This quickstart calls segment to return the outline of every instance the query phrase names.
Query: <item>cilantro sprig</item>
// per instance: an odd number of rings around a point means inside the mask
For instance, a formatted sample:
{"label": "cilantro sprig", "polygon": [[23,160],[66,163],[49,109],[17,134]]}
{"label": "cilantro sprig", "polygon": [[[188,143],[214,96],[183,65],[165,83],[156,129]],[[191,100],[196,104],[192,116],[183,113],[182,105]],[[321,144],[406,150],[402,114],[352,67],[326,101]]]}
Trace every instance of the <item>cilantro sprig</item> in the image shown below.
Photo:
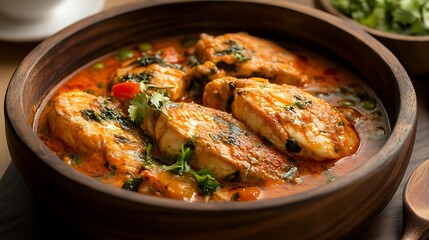
{"label": "cilantro sprig", "polygon": [[176,158],[176,162],[172,165],[168,166],[164,166],[164,169],[179,175],[183,175],[185,173],[190,173],[197,181],[198,186],[202,192],[205,197],[211,195],[220,188],[220,183],[211,175],[209,171],[204,169],[197,171],[193,170],[188,162],[193,159],[194,150],[193,146],[189,145],[190,144],[186,144],[182,146],[181,151]]}
{"label": "cilantro sprig", "polygon": [[[146,84],[141,81],[140,86],[141,92],[137,94],[132,100],[128,110],[131,120],[135,122],[136,124],[140,125],[150,109],[160,112],[166,115],[170,120],[170,117],[164,107],[169,101],[169,97],[167,97],[165,89],[174,88],[171,86],[158,86],[151,84]],[[152,90],[149,94],[148,90]]]}

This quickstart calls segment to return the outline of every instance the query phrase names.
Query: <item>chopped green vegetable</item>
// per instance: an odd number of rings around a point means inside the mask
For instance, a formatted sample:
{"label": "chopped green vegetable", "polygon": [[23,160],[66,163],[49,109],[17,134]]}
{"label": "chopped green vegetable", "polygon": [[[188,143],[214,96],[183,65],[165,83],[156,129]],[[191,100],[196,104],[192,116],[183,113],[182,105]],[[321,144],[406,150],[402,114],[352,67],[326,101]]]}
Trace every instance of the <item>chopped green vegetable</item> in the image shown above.
{"label": "chopped green vegetable", "polygon": [[139,49],[143,52],[147,51],[152,49],[152,45],[149,43],[143,42],[145,43],[140,43],[138,46]]}
{"label": "chopped green vegetable", "polygon": [[183,145],[181,151],[178,155],[174,164],[169,166],[164,166],[164,170],[170,171],[176,174],[181,175],[190,171],[191,169],[191,165],[190,167],[189,162],[193,157],[193,151],[189,148],[185,148]]}
{"label": "chopped green vegetable", "polygon": [[249,55],[245,55],[247,54],[243,51],[247,50],[236,42],[231,40],[225,42],[228,46],[228,48],[220,51],[217,51],[216,54],[220,56],[225,55],[232,54],[235,59],[240,62],[242,62],[250,60],[251,56]]}
{"label": "chopped green vegetable", "polygon": [[125,49],[117,53],[116,58],[117,60],[122,61],[129,59],[135,56],[135,55],[134,51],[127,49]]}
{"label": "chopped green vegetable", "polygon": [[133,121],[139,125],[143,122],[143,120],[146,115],[149,108],[148,103],[148,96],[144,93],[138,93],[134,99],[132,100],[130,105],[128,109],[129,115]]}
{"label": "chopped green vegetable", "polygon": [[136,192],[138,191],[138,189],[142,182],[142,178],[140,177],[136,177],[138,178],[131,178],[124,182],[124,185],[123,183],[122,188],[128,190]]}
{"label": "chopped green vegetable", "polygon": [[173,64],[169,63],[162,58],[161,55],[161,51],[159,51],[152,55],[150,54],[143,54],[143,56],[138,58],[134,61],[130,65],[137,64],[141,66],[147,66],[153,64],[157,64],[163,67],[169,67],[181,70],[184,71],[183,66],[182,66],[179,64]]}
{"label": "chopped green vegetable", "polygon": [[163,107],[169,100],[169,98],[164,95],[166,93],[164,92],[153,92],[150,97],[151,107],[161,112],[166,115],[169,119],[171,118]]}
{"label": "chopped green vegetable", "polygon": [[124,129],[129,129],[132,125],[133,127],[133,123],[130,118],[124,115],[123,115],[116,110],[111,108],[105,107],[101,109],[99,114],[97,113],[93,110],[89,109],[85,109],[80,111],[84,119],[88,121],[92,121],[101,122],[104,120],[111,120],[116,122]]}
{"label": "chopped green vegetable", "polygon": [[363,93],[358,96],[361,101],[361,106],[365,109],[369,111],[374,110],[376,107],[376,99],[373,97],[372,97],[366,93]]}
{"label": "chopped green vegetable", "polygon": [[102,118],[97,114],[96,114],[94,110],[89,109],[85,109],[80,111],[82,115],[83,118],[88,121],[92,121],[101,122],[102,120]]}
{"label": "chopped green vegetable", "polygon": [[203,169],[197,172],[191,168],[189,162],[193,157],[193,147],[189,146],[189,143],[182,146],[181,152],[178,155],[174,164],[169,166],[164,166],[164,169],[172,172],[176,174],[182,175],[185,173],[190,173],[197,181],[198,186],[202,192],[204,196],[208,196],[220,188],[220,184],[208,171]]}
{"label": "chopped green vegetable", "polygon": [[346,99],[342,100],[341,100],[337,103],[341,106],[344,107],[348,107],[355,106],[356,104],[356,102],[352,100]]}
{"label": "chopped green vegetable", "polygon": [[[169,98],[164,94],[166,94],[165,89],[167,88],[171,88],[171,86],[157,86],[150,84],[146,84],[141,81],[140,86],[141,93],[136,94],[130,105],[128,109],[132,122],[133,121],[139,125],[141,124],[149,109],[155,110],[164,113],[170,120],[170,116],[167,113],[164,107],[169,102]],[[150,88],[158,89],[157,91],[153,91],[149,96],[146,91]]]}
{"label": "chopped green vegetable", "polygon": [[202,190],[204,196],[206,196],[210,195],[214,192],[219,189],[220,185],[212,175],[206,170],[201,170],[197,172],[193,171],[189,171],[196,179],[198,183],[199,188]]}
{"label": "chopped green vegetable", "polygon": [[376,106],[375,102],[369,100],[365,100],[361,103],[363,108],[369,111],[373,110],[377,107]]}
{"label": "chopped green vegetable", "polygon": [[102,63],[96,63],[92,65],[92,69],[96,70],[100,70],[104,68],[106,66]]}
{"label": "chopped green vegetable", "polygon": [[143,167],[146,169],[150,169],[152,168],[152,164],[154,163],[151,157],[150,153],[152,148],[152,144],[148,143],[150,144],[147,144],[146,149],[146,153],[142,154],[143,162]]}
{"label": "chopped green vegetable", "polygon": [[297,101],[294,102],[294,105],[300,109],[305,109],[310,106],[312,105],[312,101],[308,100],[307,99],[297,95],[294,95],[294,97]]}
{"label": "chopped green vegetable", "polygon": [[152,78],[154,77],[152,72],[146,71],[141,73],[135,74],[127,74],[120,77],[120,81],[123,82],[124,82],[128,81],[142,83],[140,82],[146,83],[150,83]]}
{"label": "chopped green vegetable", "polygon": [[429,1],[425,0],[342,0],[331,0],[332,5],[340,11],[355,20],[359,23],[369,27],[384,31],[385,31],[408,35],[425,35],[429,33],[429,23],[428,18],[429,6],[428,8]]}
{"label": "chopped green vegetable", "polygon": [[131,120],[128,116],[123,115],[113,108],[105,107],[104,108],[100,110],[100,118],[104,120],[111,120],[116,122],[124,129],[129,129],[132,125],[133,127],[133,123]]}

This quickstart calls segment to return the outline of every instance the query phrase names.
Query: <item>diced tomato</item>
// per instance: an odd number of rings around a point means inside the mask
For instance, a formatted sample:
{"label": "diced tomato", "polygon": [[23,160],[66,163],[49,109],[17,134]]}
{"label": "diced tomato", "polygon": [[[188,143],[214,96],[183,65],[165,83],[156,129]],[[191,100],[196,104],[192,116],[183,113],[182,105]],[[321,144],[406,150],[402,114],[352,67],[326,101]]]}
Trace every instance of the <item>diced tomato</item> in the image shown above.
{"label": "diced tomato", "polygon": [[182,56],[178,53],[174,47],[167,47],[161,50],[162,52],[161,57],[165,60],[170,63],[177,63],[183,60]]}
{"label": "diced tomato", "polygon": [[139,94],[140,88],[140,84],[135,82],[122,82],[124,83],[120,83],[113,85],[112,90],[113,96],[119,98],[127,98],[131,99],[135,97],[138,92]]}

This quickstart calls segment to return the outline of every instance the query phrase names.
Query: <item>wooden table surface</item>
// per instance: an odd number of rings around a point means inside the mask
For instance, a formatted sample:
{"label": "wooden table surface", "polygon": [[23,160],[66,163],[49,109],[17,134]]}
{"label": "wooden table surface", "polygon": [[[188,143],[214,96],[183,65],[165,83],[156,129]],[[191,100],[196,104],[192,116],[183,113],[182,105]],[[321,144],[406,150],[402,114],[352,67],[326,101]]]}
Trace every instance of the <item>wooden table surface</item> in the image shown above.
{"label": "wooden table surface", "polygon": [[[3,101],[8,82],[13,72],[25,55],[33,49],[39,43],[22,43],[4,42],[0,40],[0,110],[3,114],[0,114],[0,217],[0,239],[51,239],[55,238],[62,239],[86,239],[70,227],[66,226],[56,215],[34,197],[12,163],[7,149],[4,128]],[[402,230],[402,194],[405,183],[415,169],[429,157],[429,76],[423,76],[417,77],[411,76],[418,97],[418,121],[416,141],[409,165],[399,188],[391,201],[384,210],[375,217],[367,221],[367,225],[357,231],[350,239],[387,239],[392,240],[401,238]],[[106,0],[105,9],[139,0]],[[296,2],[312,6],[312,0],[292,0]]]}

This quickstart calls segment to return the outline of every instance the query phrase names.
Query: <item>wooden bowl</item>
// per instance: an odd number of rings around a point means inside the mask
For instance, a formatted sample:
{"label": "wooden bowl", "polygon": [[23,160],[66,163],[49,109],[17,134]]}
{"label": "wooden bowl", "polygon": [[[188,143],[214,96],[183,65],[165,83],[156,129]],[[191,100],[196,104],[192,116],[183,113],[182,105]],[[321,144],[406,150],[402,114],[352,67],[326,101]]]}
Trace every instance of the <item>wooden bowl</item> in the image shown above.
{"label": "wooden bowl", "polygon": [[[6,95],[5,110],[7,140],[12,159],[18,170],[33,191],[75,228],[93,237],[104,239],[165,239],[170,236],[179,239],[273,239],[282,236],[295,239],[333,239],[347,236],[384,208],[393,196],[405,172],[413,147],[416,125],[416,96],[408,75],[397,59],[382,45],[362,30],[324,12],[284,1],[259,0],[250,2],[238,1],[188,1],[167,0],[163,1],[149,1],[110,10],[80,21],[41,43],[22,62],[11,79]],[[92,60],[125,46],[144,40],[186,33],[196,33],[205,31],[247,31],[256,35],[270,36],[275,39],[286,39],[291,42],[326,51],[332,57],[336,56],[350,65],[363,76],[378,94],[388,113],[392,132],[384,146],[364,164],[351,173],[332,183],[316,189],[287,197],[254,202],[234,203],[191,203],[143,195],[109,186],[82,174],[65,164],[50,151],[37,136],[33,128],[34,111],[48,92],[64,78],[78,68]]]}
{"label": "wooden bowl", "polygon": [[333,7],[330,0],[314,0],[316,7],[334,15],[352,24],[358,25],[386,46],[399,60],[410,75],[420,76],[429,74],[429,36],[412,36],[386,32],[371,28],[360,24],[342,13]]}

